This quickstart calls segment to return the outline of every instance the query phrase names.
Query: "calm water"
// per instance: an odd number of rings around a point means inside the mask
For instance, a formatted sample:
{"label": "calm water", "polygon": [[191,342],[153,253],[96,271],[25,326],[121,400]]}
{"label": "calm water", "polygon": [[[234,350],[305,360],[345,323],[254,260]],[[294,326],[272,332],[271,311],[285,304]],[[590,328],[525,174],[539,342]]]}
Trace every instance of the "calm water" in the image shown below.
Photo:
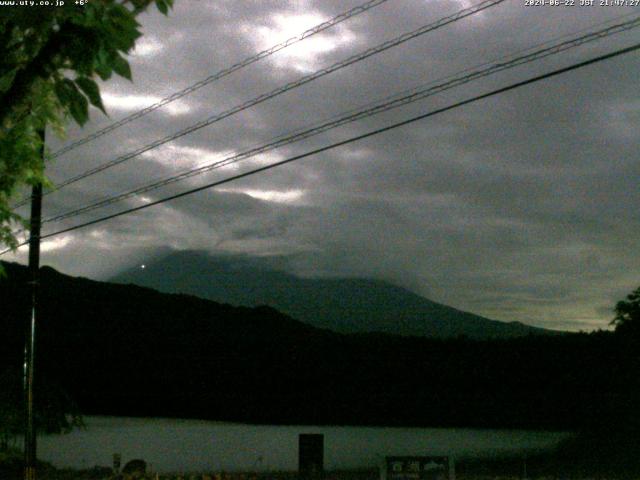
{"label": "calm water", "polygon": [[86,417],[87,429],[62,436],[40,437],[38,447],[38,457],[51,462],[59,467],[90,467],[95,465],[110,466],[113,453],[121,453],[123,466],[131,458],[141,458],[147,461],[155,471],[164,472],[210,470],[240,471],[297,470],[297,442],[299,433],[320,433],[325,435],[325,469],[356,468],[378,466],[386,455],[448,455],[456,457],[484,457],[516,452],[523,453],[550,448],[566,437],[567,433],[502,430],[446,429],[360,427],[268,426],[260,426],[189,420],[125,418],[113,417]]}

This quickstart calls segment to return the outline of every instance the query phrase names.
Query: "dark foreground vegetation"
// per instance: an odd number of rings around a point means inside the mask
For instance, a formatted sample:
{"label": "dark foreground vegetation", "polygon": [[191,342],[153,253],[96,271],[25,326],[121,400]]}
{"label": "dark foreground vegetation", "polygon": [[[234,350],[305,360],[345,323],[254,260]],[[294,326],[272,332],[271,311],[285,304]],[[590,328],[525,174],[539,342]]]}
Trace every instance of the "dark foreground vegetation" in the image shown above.
{"label": "dark foreground vegetation", "polygon": [[[556,336],[532,336],[509,340],[475,341],[465,339],[433,340],[372,334],[342,335],[310,327],[269,308],[238,308],[188,296],[164,294],[145,288],[104,283],[62,275],[52,269],[44,268],[37,348],[38,379],[61,386],[86,414],[158,416],[273,423],[354,424],[572,429],[610,422],[621,423],[637,416],[640,379],[640,353],[637,336],[605,332]],[[0,281],[0,329],[3,333],[0,366],[20,371],[24,333],[22,319],[28,317],[25,268],[7,263],[8,278]]]}
{"label": "dark foreground vegetation", "polygon": [[[67,392],[83,414],[180,417],[263,423],[515,428],[582,431],[582,435],[557,454],[568,455],[563,464],[581,465],[568,459],[580,452],[594,469],[599,463],[634,466],[640,458],[640,402],[640,334],[628,325],[613,332],[524,337],[510,340],[476,341],[463,338],[436,340],[371,334],[343,335],[307,326],[270,308],[238,308],[184,295],[163,294],[140,287],[104,283],[66,276],[46,267],[42,271],[43,284],[37,343],[37,369],[41,399],[53,388]],[[8,277],[0,281],[0,367],[19,372],[24,341],[23,319],[28,316],[25,267],[5,263]]]}

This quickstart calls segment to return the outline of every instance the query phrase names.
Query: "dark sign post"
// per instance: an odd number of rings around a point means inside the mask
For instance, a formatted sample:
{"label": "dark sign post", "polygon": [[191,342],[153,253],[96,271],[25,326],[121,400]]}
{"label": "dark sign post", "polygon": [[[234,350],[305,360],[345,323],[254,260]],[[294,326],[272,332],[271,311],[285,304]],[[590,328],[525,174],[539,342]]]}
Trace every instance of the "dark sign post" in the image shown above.
{"label": "dark sign post", "polygon": [[405,457],[386,457],[387,480],[450,480],[450,463],[449,458],[444,456],[407,456]]}
{"label": "dark sign post", "polygon": [[118,474],[120,470],[121,464],[121,454],[117,453],[113,453],[113,470],[115,474]]}
{"label": "dark sign post", "polygon": [[324,471],[324,436],[321,434],[299,434],[299,473],[301,479],[313,480],[322,479]]}

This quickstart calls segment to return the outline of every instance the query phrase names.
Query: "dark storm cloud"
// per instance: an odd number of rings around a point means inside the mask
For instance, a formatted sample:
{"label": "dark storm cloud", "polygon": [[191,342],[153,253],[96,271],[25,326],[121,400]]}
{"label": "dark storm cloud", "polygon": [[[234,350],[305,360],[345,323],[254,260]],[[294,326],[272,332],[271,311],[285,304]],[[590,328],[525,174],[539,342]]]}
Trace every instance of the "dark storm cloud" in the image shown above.
{"label": "dark storm cloud", "polygon": [[[614,302],[637,285],[640,259],[635,239],[640,237],[638,137],[640,110],[636,84],[640,61],[635,53],[496,97],[256,176],[66,235],[45,244],[45,261],[68,271],[103,278],[166,247],[277,256],[289,270],[308,276],[368,276],[390,280],[443,303],[502,320],[517,320],[552,328],[587,329],[606,327]],[[47,197],[46,214],[58,213],[266,142],[276,137],[395,93],[432,82],[462,70],[586,28],[635,10],[592,8],[526,8],[523,2],[511,1],[424,36],[280,96]],[[359,3],[355,1],[238,1],[194,2],[182,0],[168,19],[154,12],[141,18],[145,35],[132,61],[134,83],[116,79],[103,85],[113,121],[286,38],[277,35],[283,30],[295,34]],[[384,5],[232,75],[58,159],[48,170],[56,182],[172,133],[364,49],[468,6],[467,2],[391,0]],[[632,43],[638,34],[634,31],[451,90],[422,102],[338,129],[250,160],[117,204],[99,212],[110,213],[337,141]],[[96,111],[88,130],[70,129],[70,141],[110,123]],[[74,224],[75,220],[47,226],[46,231]],[[53,151],[63,143],[51,139]],[[97,211],[80,218],[95,218]]]}

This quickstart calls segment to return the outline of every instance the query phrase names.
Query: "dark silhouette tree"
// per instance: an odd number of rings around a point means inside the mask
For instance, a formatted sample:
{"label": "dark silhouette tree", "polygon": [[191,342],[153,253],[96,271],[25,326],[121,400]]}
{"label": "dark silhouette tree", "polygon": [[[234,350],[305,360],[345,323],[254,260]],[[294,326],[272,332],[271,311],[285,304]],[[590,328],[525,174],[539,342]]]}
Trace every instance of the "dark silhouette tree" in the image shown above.
{"label": "dark silhouette tree", "polygon": [[[35,416],[36,428],[39,433],[52,434],[68,433],[74,428],[84,426],[83,420],[75,403],[65,391],[57,384],[40,379],[36,386],[39,400],[36,406]],[[18,436],[23,434],[24,420],[22,377],[16,369],[8,369],[0,373],[0,452],[5,451],[14,443]]]}
{"label": "dark silhouette tree", "polygon": [[640,287],[639,287],[628,295],[627,294],[626,300],[619,301],[616,305],[615,310],[616,315],[610,324],[615,325],[616,333],[629,334],[636,336],[640,335]]}

